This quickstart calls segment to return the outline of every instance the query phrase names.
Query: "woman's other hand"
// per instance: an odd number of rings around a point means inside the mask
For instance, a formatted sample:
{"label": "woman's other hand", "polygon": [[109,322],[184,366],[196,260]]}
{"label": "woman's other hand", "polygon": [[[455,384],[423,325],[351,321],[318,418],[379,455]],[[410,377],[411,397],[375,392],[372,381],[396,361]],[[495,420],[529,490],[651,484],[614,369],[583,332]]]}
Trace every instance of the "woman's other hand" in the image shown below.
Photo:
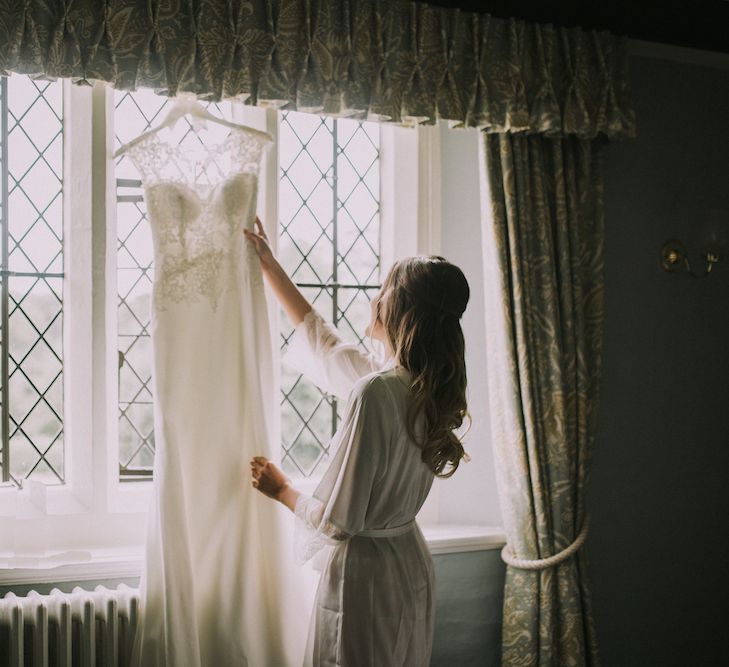
{"label": "woman's other hand", "polygon": [[280,500],[281,496],[286,489],[290,485],[290,481],[279,468],[265,457],[261,456],[256,456],[251,460],[252,486],[257,489],[267,496],[275,500]]}
{"label": "woman's other hand", "polygon": [[251,231],[247,229],[243,229],[246,240],[254,245],[254,247],[259,257],[262,269],[266,271],[270,270],[275,266],[276,262],[275,258],[271,250],[267,235],[259,218],[256,216],[255,223],[256,231]]}

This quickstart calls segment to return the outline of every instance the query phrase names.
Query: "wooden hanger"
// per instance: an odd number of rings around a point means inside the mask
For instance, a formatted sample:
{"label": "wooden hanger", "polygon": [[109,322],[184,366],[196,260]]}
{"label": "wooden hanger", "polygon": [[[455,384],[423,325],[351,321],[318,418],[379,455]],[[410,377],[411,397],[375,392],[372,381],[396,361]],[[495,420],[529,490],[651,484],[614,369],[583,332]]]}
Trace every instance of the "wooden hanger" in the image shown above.
{"label": "wooden hanger", "polygon": [[192,93],[179,93],[174,99],[174,104],[161,124],[145,132],[129,142],[123,145],[114,153],[113,158],[117,158],[133,146],[149,136],[167,127],[174,126],[181,117],[187,114],[204,121],[208,120],[235,130],[242,131],[268,141],[274,140],[269,134],[245,125],[229,122],[210,113],[200,104]]}

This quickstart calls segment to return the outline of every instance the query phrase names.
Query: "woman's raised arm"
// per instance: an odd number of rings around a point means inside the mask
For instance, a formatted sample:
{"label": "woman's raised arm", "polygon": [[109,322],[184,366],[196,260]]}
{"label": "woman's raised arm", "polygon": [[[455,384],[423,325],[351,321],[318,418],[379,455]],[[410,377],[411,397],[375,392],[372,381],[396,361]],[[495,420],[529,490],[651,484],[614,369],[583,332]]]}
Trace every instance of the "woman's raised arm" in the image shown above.
{"label": "woman's raised arm", "polygon": [[285,363],[306,376],[324,391],[342,398],[347,398],[352,387],[359,378],[381,368],[384,361],[352,344],[345,342],[335,327],[325,321],[299,290],[273,255],[260,220],[256,218],[257,233],[245,230],[245,235],[249,242],[253,243],[260,260],[263,274],[285,311],[294,329],[287,351],[283,358]]}

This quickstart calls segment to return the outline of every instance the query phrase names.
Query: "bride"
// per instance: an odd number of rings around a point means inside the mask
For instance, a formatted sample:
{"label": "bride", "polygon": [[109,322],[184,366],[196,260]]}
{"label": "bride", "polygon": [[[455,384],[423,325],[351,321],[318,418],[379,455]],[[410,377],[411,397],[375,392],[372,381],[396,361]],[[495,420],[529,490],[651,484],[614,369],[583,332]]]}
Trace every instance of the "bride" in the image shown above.
{"label": "bride", "polygon": [[285,358],[323,390],[348,400],[341,423],[331,442],[332,460],[312,496],[300,494],[280,469],[262,455],[251,460],[252,485],[267,496],[282,503],[297,515],[295,540],[300,561],[305,562],[324,546],[334,546],[321,576],[311,622],[305,665],[319,666],[424,667],[430,664],[434,622],[434,579],[432,558],[415,519],[430,490],[434,476],[449,477],[467,455],[455,432],[467,414],[464,339],[459,321],[469,300],[469,286],[461,270],[440,256],[414,256],[395,262],[377,295],[371,302],[372,316],[366,334],[385,344],[385,360],[342,341],[336,329],[326,322],[298,290],[271,252],[263,227],[257,218],[255,232],[244,232],[260,258],[262,272],[295,328]]}

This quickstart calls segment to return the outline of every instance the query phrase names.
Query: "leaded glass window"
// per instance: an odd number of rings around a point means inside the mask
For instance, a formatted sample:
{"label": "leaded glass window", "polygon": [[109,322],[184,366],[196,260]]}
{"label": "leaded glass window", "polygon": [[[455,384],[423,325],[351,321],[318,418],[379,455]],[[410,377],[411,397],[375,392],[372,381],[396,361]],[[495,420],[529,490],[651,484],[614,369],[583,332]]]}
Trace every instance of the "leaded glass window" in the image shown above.
{"label": "leaded glass window", "polygon": [[53,484],[64,482],[63,393],[63,102],[62,83],[31,79],[27,75],[0,76],[0,195],[2,240],[0,346],[0,397],[1,481],[19,486],[27,479]]}
{"label": "leaded glass window", "polygon": [[[369,342],[362,336],[369,321],[369,301],[380,288],[379,129],[376,123],[323,117],[295,112],[283,112],[279,129],[279,261],[312,304],[339,329],[345,339],[367,348]],[[336,399],[322,392],[302,376],[282,366],[282,467],[290,476],[313,476],[328,459],[328,443],[338,425],[340,408]],[[293,330],[282,316],[282,348],[285,348]]]}

